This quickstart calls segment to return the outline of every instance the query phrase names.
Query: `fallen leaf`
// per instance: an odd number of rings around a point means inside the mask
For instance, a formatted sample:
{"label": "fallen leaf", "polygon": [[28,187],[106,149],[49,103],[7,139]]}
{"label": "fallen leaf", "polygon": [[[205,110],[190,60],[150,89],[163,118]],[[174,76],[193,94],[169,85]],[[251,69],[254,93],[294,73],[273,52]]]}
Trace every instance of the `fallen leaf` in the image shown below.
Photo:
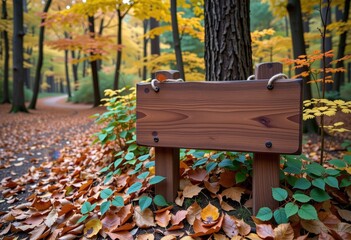
{"label": "fallen leaf", "polygon": [[186,210],[181,210],[177,212],[176,215],[172,215],[171,220],[172,225],[177,225],[181,223],[186,217],[188,213],[188,211]]}
{"label": "fallen leaf", "polygon": [[204,188],[202,188],[197,185],[189,185],[185,186],[185,187],[183,191],[183,196],[186,198],[193,198],[193,197],[198,195],[201,191]]}
{"label": "fallen leaf", "polygon": [[46,210],[52,206],[50,205],[52,205],[50,200],[44,201],[40,200],[42,199],[36,198],[31,206],[38,210],[38,211],[42,211]]}
{"label": "fallen leaf", "polygon": [[220,190],[220,186],[219,182],[215,182],[211,183],[207,181],[204,181],[204,184],[207,190],[214,194],[215,194]]}
{"label": "fallen leaf", "polygon": [[236,223],[239,230],[239,234],[243,236],[244,236],[248,235],[251,231],[251,226],[249,224],[245,223],[243,219],[239,219],[241,220],[236,220]]}
{"label": "fallen leaf", "polygon": [[42,235],[46,229],[46,225],[41,225],[37,227],[29,233],[30,237],[30,240],[35,240],[40,239]]}
{"label": "fallen leaf", "polygon": [[139,206],[136,206],[135,208],[134,215],[134,219],[136,223],[136,225],[140,228],[147,228],[156,226],[154,219],[153,212],[148,208],[147,208],[143,211],[142,212]]}
{"label": "fallen leaf", "polygon": [[101,221],[103,228],[106,232],[112,232],[114,228],[115,228],[121,225],[121,220],[119,216],[116,213],[112,212],[106,212],[104,216]]}
{"label": "fallen leaf", "polygon": [[245,191],[245,189],[240,187],[232,187],[225,189],[221,194],[221,195],[231,199],[235,201],[240,202],[241,198],[241,196]]}
{"label": "fallen leaf", "polygon": [[273,240],[274,236],[274,231],[271,225],[267,224],[256,224],[256,231],[259,237],[264,238],[262,239],[268,238],[272,238]]}
{"label": "fallen leaf", "polygon": [[322,232],[327,232],[328,230],[327,228],[321,221],[317,220],[307,220],[301,219],[301,221],[300,222],[302,227],[309,232],[316,234],[320,234]]}
{"label": "fallen leaf", "polygon": [[234,171],[226,170],[220,174],[220,177],[219,184],[224,187],[227,188],[233,187],[235,183],[235,173]]}
{"label": "fallen leaf", "polygon": [[287,224],[281,224],[277,226],[274,230],[274,239],[277,240],[293,240],[294,238],[294,233],[293,229],[289,223],[285,223]]}
{"label": "fallen leaf", "polygon": [[217,220],[219,216],[219,212],[218,208],[217,208],[210,203],[203,209],[202,208],[201,215],[200,213],[202,220],[206,223],[211,223]]}
{"label": "fallen leaf", "polygon": [[134,239],[132,234],[128,231],[121,231],[123,232],[118,232],[114,233],[110,232],[106,232],[107,235],[113,240],[119,239],[120,240],[132,240]]}
{"label": "fallen leaf", "polygon": [[228,240],[228,239],[225,235],[221,234],[218,234],[214,233],[213,236],[214,240]]}
{"label": "fallen leaf", "polygon": [[88,238],[90,238],[94,236],[101,230],[102,226],[102,224],[100,220],[98,219],[91,219],[85,224],[84,233]]}
{"label": "fallen leaf", "polygon": [[120,209],[117,213],[117,215],[120,219],[120,224],[122,225],[130,219],[133,215],[134,210],[132,204],[129,204],[125,206]]}
{"label": "fallen leaf", "polygon": [[196,201],[188,208],[188,213],[186,217],[189,224],[192,225],[193,225],[193,224],[195,220],[195,218],[197,218],[200,214],[202,210],[202,209],[198,204]]}
{"label": "fallen leaf", "polygon": [[149,233],[144,233],[146,234],[141,234],[136,237],[136,240],[153,240],[155,239],[154,235]]}
{"label": "fallen leaf", "polygon": [[45,223],[46,226],[50,228],[56,221],[58,217],[58,213],[56,209],[54,207],[51,212],[48,215],[44,223]]}
{"label": "fallen leaf", "polygon": [[156,224],[159,226],[165,228],[167,227],[171,219],[171,215],[169,210],[167,210],[165,211],[160,213],[156,213],[156,218],[155,216]]}
{"label": "fallen leaf", "polygon": [[161,240],[175,240],[178,238],[176,236],[172,235],[167,235],[163,237],[162,236]]}
{"label": "fallen leaf", "polygon": [[221,216],[220,218],[219,216],[218,222],[214,225],[210,227],[204,227],[204,225],[201,219],[195,219],[193,227],[194,232],[195,233],[190,236],[194,237],[198,237],[212,234],[217,232],[221,229],[223,220],[223,216]]}
{"label": "fallen leaf", "polygon": [[224,218],[222,228],[226,235],[230,238],[231,238],[238,235],[239,234],[239,230],[236,224],[236,219],[233,217],[227,214],[224,214]]}
{"label": "fallen leaf", "polygon": [[342,209],[338,209],[338,213],[340,216],[340,217],[349,222],[351,222],[351,211]]}
{"label": "fallen leaf", "polygon": [[192,169],[188,171],[188,176],[190,180],[195,183],[199,183],[203,182],[208,179],[208,175],[205,169],[201,168],[197,168],[195,169],[196,170]]}

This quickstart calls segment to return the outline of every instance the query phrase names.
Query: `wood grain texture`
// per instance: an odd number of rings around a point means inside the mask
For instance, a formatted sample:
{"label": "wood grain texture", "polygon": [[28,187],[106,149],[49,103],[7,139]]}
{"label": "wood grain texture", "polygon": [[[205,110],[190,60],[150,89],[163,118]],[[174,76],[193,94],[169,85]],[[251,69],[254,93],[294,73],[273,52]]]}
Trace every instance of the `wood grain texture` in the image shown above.
{"label": "wood grain texture", "polygon": [[[169,83],[159,83],[160,91],[156,93],[149,84],[137,84],[137,143],[141,145],[165,147],[208,149],[294,154],[301,152],[301,121],[302,117],[301,80],[276,80],[273,90],[266,90],[267,80],[255,80],[251,81],[201,82]],[[272,147],[267,149],[265,142],[272,141]],[[156,143],[155,138],[159,139]]]}

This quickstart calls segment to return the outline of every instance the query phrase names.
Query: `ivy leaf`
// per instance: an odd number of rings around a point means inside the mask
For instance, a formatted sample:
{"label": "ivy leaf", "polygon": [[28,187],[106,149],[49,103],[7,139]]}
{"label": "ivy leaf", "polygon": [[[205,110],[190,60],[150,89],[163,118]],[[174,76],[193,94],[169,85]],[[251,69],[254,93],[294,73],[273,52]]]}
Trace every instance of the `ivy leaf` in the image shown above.
{"label": "ivy leaf", "polygon": [[155,176],[149,180],[149,184],[152,184],[150,185],[155,184],[156,184],[164,180],[166,178],[162,176]]}
{"label": "ivy leaf", "polygon": [[260,208],[256,216],[259,219],[263,221],[267,221],[271,219],[273,216],[272,210],[270,208],[266,207],[261,207],[263,208]]}
{"label": "ivy leaf", "polygon": [[104,215],[109,209],[111,205],[111,202],[109,201],[105,201],[107,202],[103,202],[100,207],[101,216],[102,215]]}
{"label": "ivy leaf", "polygon": [[125,156],[124,158],[128,161],[133,159],[135,155],[134,154],[133,152],[128,152]]}
{"label": "ivy leaf", "polygon": [[152,199],[151,198],[147,196],[144,196],[139,199],[139,204],[141,211],[143,211],[151,205],[152,201]]}
{"label": "ivy leaf", "polygon": [[280,208],[276,210],[275,210],[273,215],[275,220],[278,224],[287,223],[288,223],[288,219],[284,208]]}
{"label": "ivy leaf", "polygon": [[151,172],[147,171],[145,172],[144,172],[137,176],[138,179],[142,179],[141,180],[146,178],[150,173]]}
{"label": "ivy leaf", "polygon": [[91,204],[91,203],[87,201],[88,202],[84,202],[81,209],[81,212],[83,215],[92,211],[93,211],[96,206],[96,203],[92,205]]}
{"label": "ivy leaf", "polygon": [[333,187],[339,189],[339,185],[338,181],[335,177],[329,176],[324,179],[325,183],[331,187]]}
{"label": "ivy leaf", "polygon": [[247,177],[246,178],[246,173],[242,172],[238,172],[235,174],[235,178],[236,184],[240,183],[245,181]]}
{"label": "ivy leaf", "polygon": [[344,168],[348,165],[345,163],[345,161],[338,159],[333,159],[329,161],[329,164],[331,164],[338,168]]}
{"label": "ivy leaf", "polygon": [[295,215],[298,211],[298,206],[294,203],[290,202],[286,204],[284,208],[287,218],[289,218],[291,216]]}
{"label": "ivy leaf", "polygon": [[160,207],[164,206],[168,206],[169,205],[165,199],[162,195],[157,195],[154,197],[154,201],[153,199],[154,203],[158,206],[162,206]]}
{"label": "ivy leaf", "polygon": [[100,194],[100,196],[102,199],[106,199],[110,197],[113,193],[114,192],[110,189],[109,188],[102,190]]}
{"label": "ivy leaf", "polygon": [[307,220],[317,220],[318,218],[317,212],[315,208],[312,205],[308,204],[303,204],[298,211],[298,214],[300,218]]}
{"label": "ivy leaf", "polygon": [[120,196],[116,196],[112,201],[112,205],[118,207],[123,207],[124,205],[124,199]]}
{"label": "ivy leaf", "polygon": [[272,190],[273,198],[278,201],[282,201],[286,199],[288,195],[288,193],[285,189],[279,188],[272,188]]}
{"label": "ivy leaf", "polygon": [[302,189],[300,190],[305,190],[311,187],[311,183],[305,178],[300,178],[298,179],[297,179],[293,188]]}
{"label": "ivy leaf", "polygon": [[138,182],[137,182],[133,184],[132,184],[127,191],[127,194],[131,194],[140,190],[142,186],[142,183]]}
{"label": "ivy leaf", "polygon": [[207,164],[206,167],[206,171],[207,173],[211,172],[214,168],[216,168],[218,164],[214,162],[211,162]]}
{"label": "ivy leaf", "polygon": [[312,181],[312,185],[322,190],[325,190],[325,182],[322,178],[318,178],[313,180]]}
{"label": "ivy leaf", "polygon": [[328,194],[328,193],[320,189],[315,188],[311,190],[310,195],[313,200],[317,202],[323,202],[331,198]]}
{"label": "ivy leaf", "polygon": [[193,168],[195,168],[204,164],[208,161],[208,158],[203,158],[199,160],[194,163]]}

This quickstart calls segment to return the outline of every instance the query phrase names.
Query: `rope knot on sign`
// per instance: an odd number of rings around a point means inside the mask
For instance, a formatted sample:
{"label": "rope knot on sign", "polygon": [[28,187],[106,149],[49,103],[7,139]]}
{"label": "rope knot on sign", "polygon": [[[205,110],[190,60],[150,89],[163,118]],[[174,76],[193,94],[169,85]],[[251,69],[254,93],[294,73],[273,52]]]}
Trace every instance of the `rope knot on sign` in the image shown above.
{"label": "rope knot on sign", "polygon": [[152,79],[151,84],[152,87],[155,92],[159,92],[160,89],[157,85],[156,87],[156,83],[167,82],[184,82],[184,80],[180,78],[176,79],[166,79],[161,81],[157,79]]}
{"label": "rope knot on sign", "polygon": [[[279,79],[288,79],[287,75],[286,75],[282,73],[280,73],[273,75],[268,81],[267,88],[268,90],[272,90],[274,87],[273,83],[275,83],[273,82]],[[247,79],[247,81],[250,81],[255,80],[255,75],[250,75]]]}

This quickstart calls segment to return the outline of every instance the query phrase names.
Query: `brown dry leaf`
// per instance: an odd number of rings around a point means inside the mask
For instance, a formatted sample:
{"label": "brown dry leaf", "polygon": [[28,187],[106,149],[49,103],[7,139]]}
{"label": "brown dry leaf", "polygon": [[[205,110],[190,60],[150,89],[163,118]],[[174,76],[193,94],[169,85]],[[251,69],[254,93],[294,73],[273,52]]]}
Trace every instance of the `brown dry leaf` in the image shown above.
{"label": "brown dry leaf", "polygon": [[36,198],[31,206],[35,208],[36,210],[41,211],[47,210],[47,209],[51,207],[51,205],[52,205],[50,200],[44,201],[43,202],[40,198]]}
{"label": "brown dry leaf", "polygon": [[325,232],[321,232],[318,237],[319,240],[335,240],[335,238],[327,233]]}
{"label": "brown dry leaf", "polygon": [[249,234],[251,230],[251,226],[249,224],[245,223],[243,219],[239,219],[241,220],[237,220],[236,222],[239,230],[239,234],[243,236],[245,236]]}
{"label": "brown dry leaf", "polygon": [[221,234],[218,234],[214,233],[213,235],[213,239],[216,240],[228,240],[228,239],[225,235]]}
{"label": "brown dry leaf", "polygon": [[188,208],[188,213],[186,217],[189,224],[192,225],[193,225],[193,224],[195,220],[195,218],[197,218],[200,214],[202,210],[202,209],[198,204],[196,201]]}
{"label": "brown dry leaf", "polygon": [[349,222],[351,222],[351,211],[342,209],[338,209],[338,213],[340,216],[340,217]]}
{"label": "brown dry leaf", "polygon": [[42,235],[46,229],[46,225],[41,225],[37,227],[29,233],[30,237],[31,235],[30,240],[35,240],[40,239]]}
{"label": "brown dry leaf", "polygon": [[154,219],[153,212],[148,208],[143,211],[142,212],[139,206],[137,206],[135,207],[134,218],[136,225],[140,228],[147,228],[156,226]]}
{"label": "brown dry leaf", "polygon": [[136,237],[136,240],[153,240],[155,239],[154,235],[149,233],[144,233],[146,234],[141,234]]}
{"label": "brown dry leaf", "polygon": [[204,184],[207,190],[214,194],[215,194],[219,191],[220,187],[219,182],[215,182],[211,183],[207,181],[204,181]]}
{"label": "brown dry leaf", "polygon": [[64,205],[63,205],[58,213],[58,216],[61,216],[69,212],[74,209],[76,209],[76,208],[73,204],[69,203]]}
{"label": "brown dry leaf", "polygon": [[35,226],[38,226],[39,225],[44,221],[45,215],[38,215],[36,216],[32,215],[32,216],[28,218],[24,221],[22,222],[24,223]]}
{"label": "brown dry leaf", "polygon": [[97,233],[101,230],[102,226],[102,224],[100,220],[98,219],[90,219],[85,225],[84,230],[84,234],[89,238],[93,237],[93,236],[97,235]]}
{"label": "brown dry leaf", "polygon": [[197,185],[189,185],[185,186],[185,187],[183,191],[183,196],[186,198],[193,198],[193,197],[198,195],[201,191],[204,188],[202,188]]}
{"label": "brown dry leaf", "polygon": [[262,239],[266,238],[271,237],[269,238],[274,238],[274,231],[271,225],[267,224],[256,224],[256,231],[259,237],[264,238]]}
{"label": "brown dry leaf", "polygon": [[50,228],[56,221],[58,217],[58,213],[56,209],[54,208],[48,215],[44,223],[46,223],[44,224]]}
{"label": "brown dry leaf", "polygon": [[192,169],[188,171],[188,175],[189,179],[196,183],[200,183],[208,179],[209,176],[208,175],[205,169],[201,168],[197,168],[195,169],[196,170]]}
{"label": "brown dry leaf", "polygon": [[221,195],[231,199],[235,201],[240,202],[241,198],[241,196],[245,191],[245,189],[240,187],[230,187],[232,188],[228,188],[224,190],[221,194]]}
{"label": "brown dry leaf", "polygon": [[188,213],[188,211],[186,210],[182,210],[180,211],[179,211],[175,214],[177,215],[172,215],[171,220],[172,225],[177,225],[181,223],[186,217]]}
{"label": "brown dry leaf", "polygon": [[179,240],[195,240],[190,236],[184,236],[186,237],[183,237]]}
{"label": "brown dry leaf", "polygon": [[82,184],[78,190],[78,192],[82,191],[86,189],[93,183],[93,179],[90,179],[88,180],[84,183]]}
{"label": "brown dry leaf", "polygon": [[113,232],[128,231],[132,230],[135,226],[135,223],[133,222],[129,222],[131,223],[125,223],[124,225],[117,227],[113,229]]}
{"label": "brown dry leaf", "polygon": [[219,200],[221,208],[224,211],[228,211],[226,212],[234,210],[234,208],[226,202],[223,199],[222,195],[220,194],[218,194],[217,197]]}
{"label": "brown dry leaf", "polygon": [[177,224],[179,225],[173,225],[167,229],[168,232],[172,232],[176,230],[183,229],[184,228],[184,224],[182,223]]}
{"label": "brown dry leaf", "polygon": [[166,210],[166,211],[158,213],[156,213],[156,218],[155,216],[156,224],[159,226],[165,228],[167,227],[171,219],[171,215],[169,210]]}
{"label": "brown dry leaf", "polygon": [[227,188],[233,187],[235,183],[235,173],[234,171],[226,170],[220,174],[220,177],[219,184],[224,187]]}
{"label": "brown dry leaf", "polygon": [[203,209],[202,210],[200,214],[202,220],[206,223],[210,223],[215,222],[218,218],[220,214],[219,213],[219,209],[214,206],[210,203]]}
{"label": "brown dry leaf", "polygon": [[172,235],[168,235],[163,237],[162,236],[161,240],[175,240],[178,238],[176,236]]}
{"label": "brown dry leaf", "polygon": [[204,227],[204,226],[203,222],[199,219],[195,219],[193,227],[194,232],[195,233],[190,236],[194,237],[198,237],[207,235],[212,234],[217,232],[221,229],[223,221],[223,216],[221,216],[216,224],[210,227]]}
{"label": "brown dry leaf", "polygon": [[308,234],[305,234],[307,235],[300,236],[295,239],[297,240],[306,240],[308,238]]}
{"label": "brown dry leaf", "polygon": [[169,210],[173,209],[173,205],[172,205],[165,207],[157,210],[153,212],[156,214],[158,214],[166,211]]}
{"label": "brown dry leaf", "polygon": [[302,227],[309,232],[316,234],[320,234],[322,232],[327,232],[328,230],[327,228],[321,221],[317,220],[307,220],[301,219],[301,221],[300,222]]}
{"label": "brown dry leaf", "polygon": [[8,226],[4,228],[0,233],[1,236],[3,236],[8,233],[12,226],[11,222],[10,224],[6,225]]}
{"label": "brown dry leaf", "polygon": [[178,195],[176,199],[175,198],[175,203],[179,206],[181,207],[183,204],[185,198],[184,198],[182,190],[181,192],[178,192]]}
{"label": "brown dry leaf", "polygon": [[125,206],[120,209],[117,213],[117,215],[120,219],[120,224],[122,225],[126,222],[133,216],[133,212],[134,210],[132,204],[129,204]]}
{"label": "brown dry leaf", "polygon": [[230,238],[231,238],[238,235],[239,234],[239,230],[236,224],[236,219],[233,217],[227,214],[224,214],[224,218],[222,228],[226,235]]}
{"label": "brown dry leaf", "polygon": [[120,240],[132,240],[134,239],[132,234],[128,231],[121,231],[123,232],[118,232],[114,233],[110,232],[106,232],[107,235],[113,240],[119,239]]}
{"label": "brown dry leaf", "polygon": [[281,224],[277,226],[274,230],[274,239],[277,240],[293,240],[294,238],[294,233],[293,229],[289,223],[285,224]]}
{"label": "brown dry leaf", "polygon": [[245,237],[248,239],[253,240],[260,240],[263,238],[260,238],[257,234],[253,233],[251,233]]}
{"label": "brown dry leaf", "polygon": [[121,225],[121,220],[116,213],[108,211],[109,212],[106,212],[104,216],[101,221],[101,222],[103,226],[104,231],[108,232],[112,232],[113,229]]}

